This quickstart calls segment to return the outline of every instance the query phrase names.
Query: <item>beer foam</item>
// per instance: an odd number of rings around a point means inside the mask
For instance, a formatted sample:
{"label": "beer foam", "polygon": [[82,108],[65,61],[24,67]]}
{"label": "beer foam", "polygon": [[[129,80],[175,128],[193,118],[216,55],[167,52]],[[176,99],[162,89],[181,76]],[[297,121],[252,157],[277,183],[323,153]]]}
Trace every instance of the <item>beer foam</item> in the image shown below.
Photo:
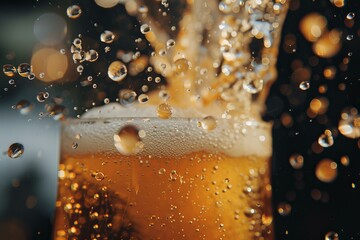
{"label": "beer foam", "polygon": [[123,127],[131,125],[139,130],[144,130],[146,134],[140,138],[144,147],[139,155],[164,156],[177,156],[194,152],[204,151],[214,153],[221,153],[231,157],[249,156],[254,155],[264,157],[271,156],[272,150],[271,126],[267,123],[259,122],[254,120],[238,121],[218,119],[216,124],[216,128],[210,131],[203,129],[198,123],[203,119],[196,111],[185,111],[175,109],[173,117],[169,119],[161,119],[156,116],[156,107],[136,107],[126,108],[118,104],[110,104],[100,108],[95,108],[84,114],[82,119],[72,120],[71,124],[65,125],[63,133],[66,142],[75,142],[74,137],[77,133],[82,135],[78,142],[77,154],[88,153],[89,149],[96,151],[107,152],[117,152],[113,138]]}

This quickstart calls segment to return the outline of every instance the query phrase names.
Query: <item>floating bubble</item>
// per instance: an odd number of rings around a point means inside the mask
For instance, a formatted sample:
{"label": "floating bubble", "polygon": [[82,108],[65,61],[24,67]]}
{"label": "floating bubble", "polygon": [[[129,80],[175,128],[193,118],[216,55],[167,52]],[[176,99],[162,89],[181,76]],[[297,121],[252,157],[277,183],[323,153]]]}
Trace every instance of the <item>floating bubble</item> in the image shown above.
{"label": "floating bubble", "polygon": [[60,43],[65,37],[67,33],[67,25],[64,19],[60,16],[56,14],[52,13],[47,13],[42,15],[35,21],[34,26],[34,34],[38,40],[42,43],[46,45],[54,45]]}
{"label": "floating bubble", "polygon": [[291,206],[289,203],[282,202],[280,203],[279,203],[277,208],[278,212],[281,216],[286,216],[290,214],[291,212],[292,207]]}
{"label": "floating bubble", "polygon": [[8,149],[7,153],[10,158],[17,158],[21,157],[24,152],[24,146],[22,144],[18,143],[14,143],[10,145]]}
{"label": "floating bubble", "polygon": [[81,8],[77,5],[73,5],[68,7],[66,13],[67,11],[67,16],[72,19],[76,19],[80,17],[82,13],[82,12]]}
{"label": "floating bubble", "polygon": [[123,80],[127,75],[127,68],[125,64],[119,61],[115,61],[111,63],[108,68],[108,74],[109,78],[116,82],[119,82]]}
{"label": "floating bubble", "polygon": [[151,27],[147,24],[142,24],[140,28],[140,30],[142,34],[146,34],[150,32],[151,31]]}
{"label": "floating bubble", "polygon": [[116,148],[121,154],[126,155],[133,155],[139,153],[143,148],[143,143],[141,142],[141,138],[139,137],[138,130],[135,126],[129,125],[128,125],[120,129],[119,133],[113,136],[114,140],[114,144]]}
{"label": "floating bubble", "polygon": [[332,132],[329,130],[325,130],[325,132],[319,136],[318,141],[319,145],[325,148],[327,147],[331,147],[334,143],[334,138],[333,140]]}
{"label": "floating bubble", "polygon": [[105,30],[102,34],[101,32],[100,39],[101,41],[105,43],[109,43],[108,44],[113,42],[115,38],[115,35],[113,34],[114,33],[108,30]]}
{"label": "floating bubble", "polygon": [[339,238],[338,233],[334,232],[335,231],[331,231],[327,233],[326,232],[325,239],[326,240],[339,240]]}
{"label": "floating bubble", "polygon": [[16,71],[16,67],[10,64],[7,64],[3,65],[3,72],[6,76],[11,77],[13,77],[15,75]]}
{"label": "floating bubble", "polygon": [[309,81],[303,81],[299,84],[299,88],[304,91],[309,89],[310,88],[310,84]]}
{"label": "floating bubble", "polygon": [[49,97],[49,93],[47,92],[39,92],[36,97],[37,101],[39,102],[43,102]]}
{"label": "floating bubble", "polygon": [[341,115],[341,118],[339,122],[338,129],[342,135],[343,135],[349,138],[355,139],[360,137],[360,116],[358,113],[357,109],[353,108],[352,108],[348,110],[344,110]]}
{"label": "floating bubble", "polygon": [[243,85],[244,90],[248,92],[248,93],[255,94],[259,92],[263,89],[264,83],[265,82],[261,79],[255,78],[248,78],[244,80]]}
{"label": "floating bubble", "polygon": [[19,110],[22,115],[26,115],[30,113],[34,106],[33,104],[26,100],[21,100],[15,105],[17,106],[15,106],[17,110]]}
{"label": "floating bubble", "polygon": [[171,105],[167,103],[164,103],[160,104],[157,108],[157,116],[162,119],[167,119],[171,118],[172,114],[172,110],[173,112]]}
{"label": "floating bubble", "polygon": [[118,95],[119,97],[119,101],[121,105],[127,106],[133,103],[136,99],[137,95],[135,91],[128,89],[122,89],[124,90],[120,90]]}
{"label": "floating bubble", "polygon": [[26,63],[21,63],[23,64],[19,64],[18,69],[17,68],[18,74],[22,77],[28,77],[32,72],[32,66],[30,64]]}
{"label": "floating bubble", "polygon": [[289,161],[290,165],[295,169],[300,169],[302,168],[304,163],[304,159],[302,155],[295,153],[290,156]]}
{"label": "floating bubble", "polygon": [[198,126],[202,128],[207,131],[211,131],[215,129],[217,127],[217,123],[215,118],[211,116],[207,116],[205,117],[198,122]]}
{"label": "floating bubble", "polygon": [[89,62],[95,62],[98,58],[98,52],[95,50],[92,49],[90,50],[85,53],[85,60]]}
{"label": "floating bubble", "polygon": [[338,173],[337,172],[337,164],[333,161],[329,159],[322,159],[317,165],[316,167],[315,174],[318,179],[323,182],[328,183],[334,181],[336,178]]}

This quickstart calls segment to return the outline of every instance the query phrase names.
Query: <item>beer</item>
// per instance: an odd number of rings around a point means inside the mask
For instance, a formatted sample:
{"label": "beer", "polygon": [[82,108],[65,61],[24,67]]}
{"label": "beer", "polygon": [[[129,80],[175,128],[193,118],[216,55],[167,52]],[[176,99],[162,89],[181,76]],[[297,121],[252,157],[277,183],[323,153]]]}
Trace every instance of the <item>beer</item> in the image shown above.
{"label": "beer", "polygon": [[[178,118],[163,120],[156,118],[104,118],[75,120],[64,124],[59,173],[59,189],[54,236],[55,240],[68,239],[254,239],[272,239],[272,223],[270,202],[271,186],[269,180],[269,161],[271,150],[271,138],[269,134],[269,125],[255,122],[242,122],[218,121],[215,129],[208,131],[201,127],[201,119]],[[137,139],[141,147],[137,152],[122,151],[116,145],[114,135],[126,140],[133,136]],[[124,138],[123,128],[127,130],[128,137]]]}

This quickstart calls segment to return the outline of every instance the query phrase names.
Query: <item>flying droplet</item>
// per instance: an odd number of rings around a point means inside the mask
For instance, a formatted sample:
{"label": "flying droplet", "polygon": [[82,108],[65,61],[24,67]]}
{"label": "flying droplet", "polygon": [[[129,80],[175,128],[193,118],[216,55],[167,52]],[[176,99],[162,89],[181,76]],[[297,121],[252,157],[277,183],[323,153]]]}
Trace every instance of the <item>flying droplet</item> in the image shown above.
{"label": "flying droplet", "polygon": [[277,208],[278,212],[281,216],[286,216],[290,214],[291,212],[292,207],[291,206],[289,203],[282,202],[280,203],[279,203]]}
{"label": "flying droplet", "polygon": [[170,48],[175,46],[175,41],[173,39],[169,39],[166,43],[167,48]]}
{"label": "flying droplet", "polygon": [[47,92],[39,92],[36,97],[37,101],[39,102],[43,102],[49,97],[49,93]]}
{"label": "flying droplet", "polygon": [[32,72],[32,66],[30,64],[26,63],[23,63],[19,65],[17,70],[19,75],[22,77],[28,77]]}
{"label": "flying droplet", "polygon": [[6,76],[11,77],[13,77],[15,75],[16,71],[16,67],[10,64],[7,64],[3,65],[3,72]]}
{"label": "flying droplet", "polygon": [[323,182],[328,183],[334,181],[336,178],[338,173],[337,172],[337,163],[329,159],[322,159],[317,165],[316,167],[315,174],[318,179]]}
{"label": "flying droplet", "polygon": [[47,105],[46,107],[47,113],[48,111],[49,116],[53,117],[54,120],[63,120],[65,118],[65,114],[66,108],[64,106],[56,104],[52,104],[54,105]]}
{"label": "flying droplet", "polygon": [[355,13],[353,12],[351,12],[347,14],[346,19],[350,20],[354,19],[355,15]]}
{"label": "flying droplet", "polygon": [[338,233],[334,232],[335,231],[331,231],[327,233],[326,232],[325,239],[326,240],[339,240],[339,238]]}
{"label": "flying droplet", "polygon": [[113,42],[115,38],[115,35],[113,34],[114,33],[108,30],[105,30],[102,34],[101,32],[100,38],[101,42],[103,42],[109,44]]}
{"label": "flying droplet", "polygon": [[122,89],[124,90],[120,90],[118,95],[119,97],[119,101],[121,105],[126,106],[127,106],[133,103],[136,99],[137,95],[135,91],[128,89]]}
{"label": "flying droplet", "polygon": [[176,73],[184,73],[189,70],[189,63],[187,59],[183,57],[180,58],[174,61],[174,65]]}
{"label": "flying droplet", "polygon": [[151,27],[147,24],[142,24],[140,28],[140,30],[142,34],[146,34],[150,32],[151,31]]}
{"label": "flying droplet", "polygon": [[332,134],[330,130],[325,130],[325,132],[319,136],[318,141],[319,145],[325,148],[327,147],[331,147],[334,143],[334,140]]}
{"label": "flying droplet", "polygon": [[24,152],[24,146],[22,144],[18,143],[14,143],[10,145],[8,149],[7,153],[10,158],[17,158],[21,157]]}
{"label": "flying droplet", "polygon": [[360,116],[355,108],[351,108],[353,109],[347,110],[342,112],[340,121],[339,122],[338,129],[342,135],[343,135],[349,138],[355,139],[360,137]]}
{"label": "flying droplet", "polygon": [[73,41],[73,45],[78,48],[81,49],[82,49],[82,40],[79,38],[75,38]]}
{"label": "flying droplet", "polygon": [[309,89],[310,88],[310,84],[309,81],[303,81],[299,84],[299,88],[304,91]]}
{"label": "flying droplet", "polygon": [[346,40],[350,41],[353,40],[354,36],[351,34],[350,34],[346,36]]}
{"label": "flying droplet", "polygon": [[34,106],[33,104],[26,100],[21,100],[15,105],[17,106],[15,106],[17,110],[19,110],[22,115],[26,115],[30,113]]}
{"label": "flying droplet", "polygon": [[263,89],[264,81],[262,79],[254,78],[246,78],[243,83],[243,86],[244,90],[248,92],[248,93],[255,94],[259,92]]}
{"label": "flying droplet", "polygon": [[140,96],[139,94],[138,101],[139,103],[143,104],[148,102],[149,100],[149,96],[146,94],[141,94]]}
{"label": "flying droplet", "polygon": [[81,8],[77,5],[73,5],[68,7],[66,13],[67,11],[67,16],[72,19],[76,19],[79,18],[82,12]]}
{"label": "flying droplet", "polygon": [[127,125],[120,130],[118,134],[113,135],[114,140],[114,144],[116,148],[121,154],[126,155],[133,155],[139,153],[143,148],[143,143],[141,142],[141,138],[139,137],[138,130],[135,126],[129,125]]}
{"label": "flying droplet", "polygon": [[172,114],[172,110],[173,112],[171,105],[170,105],[167,103],[164,103],[160,104],[157,108],[157,116],[162,119],[167,119],[171,118]]}
{"label": "flying droplet", "polygon": [[108,74],[109,78],[116,82],[119,82],[123,80],[127,75],[127,68],[125,64],[119,61],[115,61],[111,63],[108,68]]}
{"label": "flying droplet", "polygon": [[98,58],[98,52],[95,50],[92,49],[90,50],[85,53],[85,57],[86,61],[91,62],[95,62]]}
{"label": "flying droplet", "polygon": [[217,123],[215,118],[211,116],[207,116],[205,117],[198,122],[198,126],[202,128],[207,131],[211,131],[215,129],[217,127]]}
{"label": "flying droplet", "polygon": [[303,167],[304,161],[304,157],[302,155],[295,153],[290,156],[289,161],[290,165],[295,169],[301,169]]}

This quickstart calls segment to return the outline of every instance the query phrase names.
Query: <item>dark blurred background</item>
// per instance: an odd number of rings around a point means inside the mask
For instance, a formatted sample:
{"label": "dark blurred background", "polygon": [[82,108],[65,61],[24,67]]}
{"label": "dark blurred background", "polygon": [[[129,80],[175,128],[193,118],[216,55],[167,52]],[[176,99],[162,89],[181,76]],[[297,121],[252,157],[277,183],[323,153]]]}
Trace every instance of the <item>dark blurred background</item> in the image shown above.
{"label": "dark blurred background", "polygon": [[[313,1],[292,0],[283,31],[278,64],[278,77],[268,97],[265,120],[274,122],[273,187],[273,202],[276,236],[276,240],[290,240],[303,239],[317,240],[326,239],[327,233],[334,232],[338,234],[338,239],[360,239],[360,200],[359,196],[360,178],[360,140],[349,138],[339,132],[338,127],[344,109],[360,110],[360,1],[321,0]],[[59,120],[65,115],[75,117],[94,105],[102,105],[106,96],[111,102],[116,99],[119,88],[138,88],[147,81],[145,76],[139,75],[136,82],[131,75],[120,85],[103,76],[109,63],[117,57],[117,48],[132,52],[138,45],[125,37],[111,44],[110,49],[105,50],[106,45],[99,41],[99,34],[106,29],[112,30],[118,37],[132,32],[132,39],[141,36],[136,18],[127,16],[122,5],[108,9],[100,8],[92,1],[43,1],[8,0],[0,2],[0,65],[29,63],[31,56],[40,46],[34,32],[34,24],[41,15],[51,12],[58,14],[66,23],[59,21],[59,26],[64,28],[55,47],[68,53],[70,44],[80,33],[82,37],[84,49],[92,48],[102,53],[96,63],[83,62],[84,70],[80,76],[71,58],[66,53],[63,65],[54,67],[67,72],[61,81],[53,84],[54,78],[36,78],[31,80],[17,76],[11,77],[0,74],[0,149],[3,153],[0,157],[0,240],[50,239],[55,202],[59,136]],[[298,27],[303,18],[313,12],[321,14],[327,21],[327,30],[341,30],[341,48],[333,57],[322,57],[313,49],[314,43],[308,41]],[[327,158],[336,164],[336,178],[328,182],[321,181],[315,174],[318,163]],[[7,147],[16,141],[26,146],[23,156],[17,159],[7,157]],[[335,143],[330,147],[321,147],[318,143],[318,138],[326,129],[331,130]],[[66,16],[67,7],[74,4],[80,5],[83,11],[79,19],[71,19]],[[294,167],[288,161],[294,153],[303,157],[303,167]],[[43,103],[35,98],[42,91],[50,95]],[[310,87],[304,90],[299,89],[299,83],[309,81]],[[152,50],[145,44],[138,51],[147,54]],[[180,9],[183,1],[176,1]],[[360,124],[358,119],[357,132]]]}

